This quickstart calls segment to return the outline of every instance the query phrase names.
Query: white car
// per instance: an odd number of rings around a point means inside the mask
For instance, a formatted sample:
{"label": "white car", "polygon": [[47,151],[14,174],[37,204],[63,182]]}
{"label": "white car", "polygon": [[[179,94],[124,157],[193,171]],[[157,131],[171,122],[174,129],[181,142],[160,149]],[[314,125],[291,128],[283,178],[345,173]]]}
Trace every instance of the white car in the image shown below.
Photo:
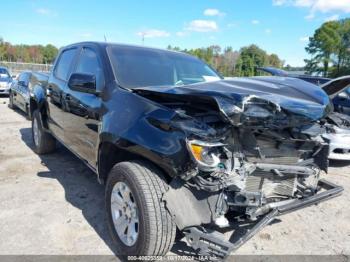
{"label": "white car", "polygon": [[337,133],[331,134],[324,134],[323,137],[329,141],[330,150],[329,151],[329,159],[336,160],[350,160],[350,130],[338,128],[335,128],[336,132]]}
{"label": "white car", "polygon": [[13,80],[7,68],[3,67],[0,67],[0,95],[4,94],[5,95],[9,95],[10,88]]}
{"label": "white car", "polygon": [[346,115],[337,113],[331,113],[327,118],[329,124],[331,124],[329,129],[327,133],[323,133],[321,136],[329,143],[329,159],[336,160],[350,160],[350,117]]}

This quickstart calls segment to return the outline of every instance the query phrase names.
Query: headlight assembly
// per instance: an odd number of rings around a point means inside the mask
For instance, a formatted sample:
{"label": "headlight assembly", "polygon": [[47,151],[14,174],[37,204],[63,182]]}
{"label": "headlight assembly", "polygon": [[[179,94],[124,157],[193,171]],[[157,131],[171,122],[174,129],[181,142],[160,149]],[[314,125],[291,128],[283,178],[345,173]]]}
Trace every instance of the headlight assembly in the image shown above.
{"label": "headlight assembly", "polygon": [[198,168],[203,171],[211,171],[217,168],[220,163],[220,159],[219,157],[221,153],[223,145],[225,144],[219,143],[213,143],[196,140],[188,140],[187,142],[187,146],[192,156],[198,165]]}

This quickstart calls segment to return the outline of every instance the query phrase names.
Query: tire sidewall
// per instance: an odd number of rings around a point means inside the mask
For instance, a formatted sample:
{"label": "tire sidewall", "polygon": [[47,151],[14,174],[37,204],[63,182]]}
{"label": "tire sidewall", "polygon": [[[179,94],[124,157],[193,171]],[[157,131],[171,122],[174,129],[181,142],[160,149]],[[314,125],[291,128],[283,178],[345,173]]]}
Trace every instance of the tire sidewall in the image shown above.
{"label": "tire sidewall", "polygon": [[27,118],[28,120],[32,120],[32,112],[31,114],[30,108],[28,104],[26,104],[26,110]]}
{"label": "tire sidewall", "polygon": [[[40,114],[38,111],[34,111],[33,113],[32,124],[32,139],[34,146],[34,151],[38,153],[39,152],[40,152],[41,145],[42,141],[42,128]],[[38,146],[36,144],[34,138],[34,121],[37,121],[38,129],[38,136],[40,137]]]}
{"label": "tire sidewall", "polygon": [[13,101],[13,94],[14,93],[10,92],[9,97],[9,106],[12,110],[14,106]]}
{"label": "tire sidewall", "polygon": [[[147,232],[147,228],[145,219],[147,210],[146,209],[146,205],[143,194],[142,189],[138,187],[137,182],[125,170],[121,168],[117,168],[114,172],[110,174],[107,182],[105,200],[108,226],[112,236],[112,238],[116,245],[119,255],[145,255],[142,254],[146,240],[146,236],[151,232]],[[136,202],[138,208],[139,224],[139,232],[137,240],[133,246],[127,246],[120,240],[118,235],[115,229],[112,217],[111,208],[111,195],[114,185],[118,182],[123,182],[127,184],[131,191]]]}

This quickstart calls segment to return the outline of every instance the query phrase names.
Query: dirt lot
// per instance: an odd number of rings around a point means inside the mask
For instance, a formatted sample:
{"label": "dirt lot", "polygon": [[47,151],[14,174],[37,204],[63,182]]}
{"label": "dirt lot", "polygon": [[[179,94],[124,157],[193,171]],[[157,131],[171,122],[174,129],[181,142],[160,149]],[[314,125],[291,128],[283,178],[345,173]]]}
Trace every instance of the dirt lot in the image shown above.
{"label": "dirt lot", "polygon": [[[113,247],[107,231],[103,205],[104,187],[98,184],[93,173],[87,168],[74,156],[60,145],[56,153],[40,157],[32,151],[33,146],[31,138],[31,124],[20,112],[10,110],[7,106],[7,98],[0,98],[0,255],[9,254],[113,254]],[[268,226],[235,253],[240,254],[350,254],[350,166],[345,162],[332,162],[329,174],[327,178],[335,183],[343,186],[345,190],[340,197],[279,218],[276,223]],[[185,247],[184,242],[177,242],[172,252],[176,254],[183,254],[191,249]]]}

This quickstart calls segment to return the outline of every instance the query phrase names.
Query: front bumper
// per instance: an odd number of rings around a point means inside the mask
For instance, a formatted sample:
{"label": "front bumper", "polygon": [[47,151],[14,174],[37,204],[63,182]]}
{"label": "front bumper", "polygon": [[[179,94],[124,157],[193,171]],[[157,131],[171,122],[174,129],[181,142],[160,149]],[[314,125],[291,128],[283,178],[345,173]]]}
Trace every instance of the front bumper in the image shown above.
{"label": "front bumper", "polygon": [[324,135],[324,136],[329,142],[329,153],[330,151],[328,158],[334,160],[350,160],[350,133],[348,130],[348,132]]}
{"label": "front bumper", "polygon": [[0,87],[0,96],[1,94],[8,95],[9,95],[10,91],[9,93],[10,89],[9,87]]}
{"label": "front bumper", "polygon": [[232,242],[224,240],[224,234],[214,230],[206,230],[202,228],[192,227],[186,229],[184,233],[188,242],[194,249],[198,251],[199,255],[208,256],[214,256],[220,258],[224,258],[232,252],[236,250],[256,234],[264,227],[274,220],[278,216],[286,214],[306,207],[335,197],[341,194],[343,188],[323,179],[319,181],[318,186],[322,191],[312,196],[301,199],[297,199],[290,203],[282,206],[277,207],[264,216],[244,235],[236,241]]}

